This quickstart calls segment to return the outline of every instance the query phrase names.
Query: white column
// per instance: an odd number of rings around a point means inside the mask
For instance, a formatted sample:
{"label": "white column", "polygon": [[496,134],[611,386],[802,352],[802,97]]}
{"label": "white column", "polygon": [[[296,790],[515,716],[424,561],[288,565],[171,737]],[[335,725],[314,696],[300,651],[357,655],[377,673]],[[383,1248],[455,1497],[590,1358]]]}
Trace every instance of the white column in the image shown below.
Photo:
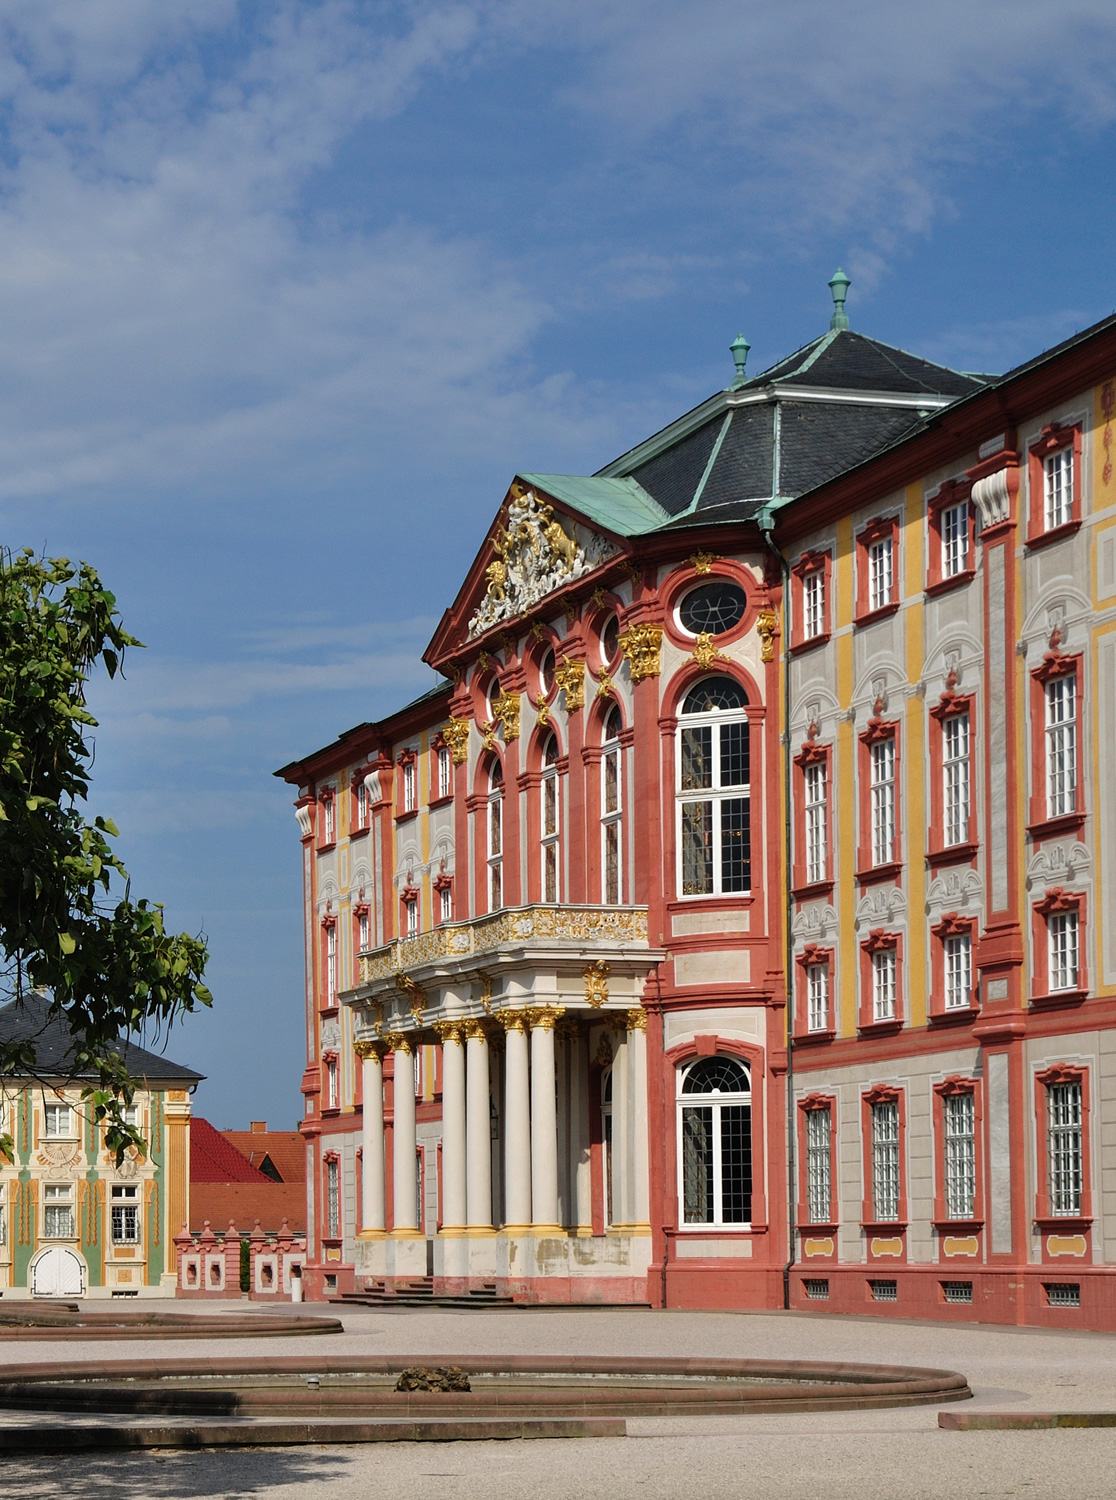
{"label": "white column", "polygon": [[491,1183],[491,1138],[489,1084],[489,1053],[487,1039],[479,1022],[472,1022],[468,1024],[466,1050],[466,1138],[467,1160],[466,1180],[467,1220],[469,1229],[492,1229]]}
{"label": "white column", "polygon": [[463,1228],[467,1222],[466,1070],[465,1044],[460,1023],[441,1023],[436,1026],[442,1041],[442,1231]]}
{"label": "white column", "polygon": [[385,1228],[385,1174],[382,1059],[385,1048],[383,1043],[362,1040],[355,1045],[362,1063],[362,1231],[383,1232]]}
{"label": "white column", "polygon": [[[631,1221],[630,1186],[630,1148],[631,1144],[629,1058],[626,1029],[612,1032],[613,1048],[612,1083],[612,1225],[618,1229],[626,1229]],[[614,1011],[608,1014],[609,1020],[620,1019]]]}
{"label": "white column", "polygon": [[579,1026],[575,1037],[570,1043],[570,1071],[571,1093],[570,1110],[571,1132],[571,1148],[576,1226],[578,1235],[592,1235],[592,1178],[590,1130],[588,1031],[583,1026]]}
{"label": "white column", "polygon": [[504,1128],[505,1158],[505,1229],[522,1232],[531,1225],[532,1164],[527,1019],[524,1011],[504,1011],[500,1017],[506,1031]]}
{"label": "white column", "polygon": [[627,1046],[629,1057],[629,1083],[632,1144],[631,1158],[632,1162],[631,1207],[633,1224],[641,1228],[649,1225],[648,1099],[647,1092],[646,1014],[642,1007],[628,1010]]}
{"label": "white column", "polygon": [[561,1012],[561,1007],[543,1007],[531,1011],[531,1190],[532,1224],[537,1233],[541,1228],[558,1232],[558,1164],[554,1026]]}
{"label": "white column", "polygon": [[411,1038],[401,1033],[393,1033],[389,1038],[394,1058],[393,1119],[394,1218],[393,1234],[417,1236],[418,1228],[415,1075]]}

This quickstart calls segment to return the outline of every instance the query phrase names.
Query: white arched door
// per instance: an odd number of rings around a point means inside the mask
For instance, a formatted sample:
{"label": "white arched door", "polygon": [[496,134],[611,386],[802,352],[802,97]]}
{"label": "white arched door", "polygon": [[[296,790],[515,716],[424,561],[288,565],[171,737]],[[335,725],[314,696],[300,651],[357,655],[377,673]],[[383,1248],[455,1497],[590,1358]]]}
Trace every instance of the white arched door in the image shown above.
{"label": "white arched door", "polygon": [[82,1297],[85,1291],[85,1266],[80,1256],[72,1250],[59,1246],[44,1249],[33,1263],[31,1269],[31,1287],[33,1296],[50,1297]]}

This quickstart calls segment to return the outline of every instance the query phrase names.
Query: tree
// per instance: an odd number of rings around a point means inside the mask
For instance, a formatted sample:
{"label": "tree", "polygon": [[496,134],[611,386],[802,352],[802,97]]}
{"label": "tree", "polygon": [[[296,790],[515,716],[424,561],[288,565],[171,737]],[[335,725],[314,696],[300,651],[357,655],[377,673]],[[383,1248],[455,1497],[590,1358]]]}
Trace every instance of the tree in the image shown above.
{"label": "tree", "polygon": [[[131,1103],[133,1090],[117,1042],[153,1023],[162,1027],[213,999],[202,981],[208,955],[203,939],[166,933],[161,905],[132,897],[128,873],[108,842],[119,834],[110,819],[83,817],[93,753],[87,732],[98,724],[85,705],[86,684],[100,663],[115,678],[126,649],[143,645],[122,629],[114,598],[89,564],[39,558],[28,549],[17,555],[0,550],[0,959],[0,995],[18,1001],[32,989],[49,997],[51,1015],[65,1020],[72,1036],[71,1077],[89,1080],[82,1089],[93,1119],[106,1127],[106,1145],[120,1160],[129,1146],[146,1147],[121,1111]],[[0,1076],[37,1076],[33,1042],[0,1044]]]}

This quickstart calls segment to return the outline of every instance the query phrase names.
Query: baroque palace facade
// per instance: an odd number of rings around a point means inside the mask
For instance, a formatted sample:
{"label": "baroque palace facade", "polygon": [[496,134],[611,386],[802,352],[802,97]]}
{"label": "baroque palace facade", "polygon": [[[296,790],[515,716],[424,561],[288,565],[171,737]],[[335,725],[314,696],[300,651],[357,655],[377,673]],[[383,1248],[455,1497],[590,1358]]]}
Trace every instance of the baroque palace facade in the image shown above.
{"label": "baroque palace facade", "polygon": [[446,681],[390,718],[362,725],[278,773],[297,789],[306,932],[308,1295],[400,1288],[428,1275],[439,1292],[493,1288],[524,1300],[641,1302],[685,1307],[789,1307],[1116,1328],[1116,489],[1110,437],[1116,406],[1116,318],[999,378],[957,374],[850,330],[838,272],[829,332],[756,378],[738,338],[734,384],[591,477],[518,474],[425,658]]}

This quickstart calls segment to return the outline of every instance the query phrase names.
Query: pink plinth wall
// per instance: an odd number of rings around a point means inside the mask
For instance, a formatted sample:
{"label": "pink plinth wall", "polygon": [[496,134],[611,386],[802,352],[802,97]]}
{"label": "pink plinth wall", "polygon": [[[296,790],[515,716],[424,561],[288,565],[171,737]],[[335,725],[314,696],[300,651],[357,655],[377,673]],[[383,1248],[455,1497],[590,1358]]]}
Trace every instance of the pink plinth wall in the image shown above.
{"label": "pink plinth wall", "polygon": [[191,1233],[185,1224],[175,1238],[178,1297],[209,1299],[238,1298],[243,1295],[240,1287],[241,1241],[246,1237],[249,1248],[249,1299],[267,1302],[292,1301],[292,1285],[301,1280],[301,1269],[306,1259],[306,1236],[290,1230],[285,1219],[277,1233],[269,1235],[262,1230],[258,1219],[250,1234],[244,1237],[232,1221],[222,1233],[216,1235],[207,1219],[201,1233]]}

